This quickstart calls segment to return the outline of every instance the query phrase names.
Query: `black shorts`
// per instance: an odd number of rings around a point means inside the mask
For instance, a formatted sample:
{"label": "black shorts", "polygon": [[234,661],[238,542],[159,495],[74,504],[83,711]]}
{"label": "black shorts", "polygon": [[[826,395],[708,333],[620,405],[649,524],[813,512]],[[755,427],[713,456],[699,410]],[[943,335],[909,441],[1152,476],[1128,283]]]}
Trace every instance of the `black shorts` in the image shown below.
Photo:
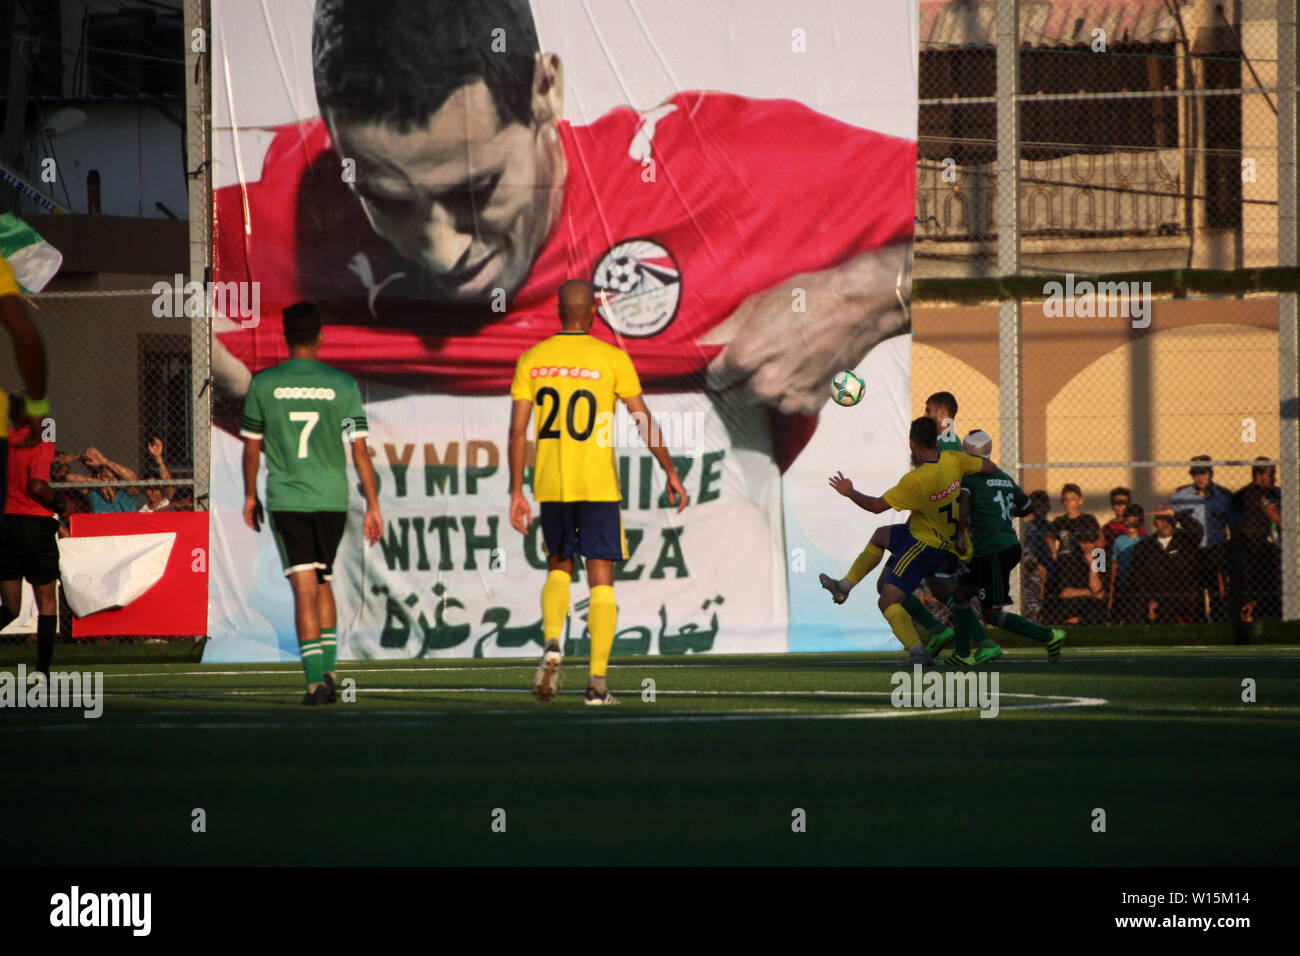
{"label": "black shorts", "polygon": [[58,520],[54,518],[29,515],[4,515],[0,520],[0,580],[24,579],[34,586],[49,584],[59,577],[59,553],[57,543]]}
{"label": "black shorts", "polygon": [[286,575],[315,568],[319,582],[329,581],[332,576],[332,568],[346,524],[347,512],[304,512],[272,511],[270,515],[270,524]]}
{"label": "black shorts", "polygon": [[1018,544],[992,554],[974,557],[961,576],[961,583],[974,588],[983,608],[1000,608],[1014,603],[1010,595],[1010,574],[1021,561],[1021,548]]}
{"label": "black shorts", "polygon": [[572,558],[575,553],[589,559],[617,561],[627,560],[628,555],[621,520],[620,501],[598,502],[579,501],[575,502],[540,502],[540,517],[544,546],[548,556],[563,559]]}
{"label": "black shorts", "polygon": [[958,556],[948,551],[942,564],[938,569],[933,572],[932,576],[936,578],[952,578],[959,577],[964,568],[963,564]]}

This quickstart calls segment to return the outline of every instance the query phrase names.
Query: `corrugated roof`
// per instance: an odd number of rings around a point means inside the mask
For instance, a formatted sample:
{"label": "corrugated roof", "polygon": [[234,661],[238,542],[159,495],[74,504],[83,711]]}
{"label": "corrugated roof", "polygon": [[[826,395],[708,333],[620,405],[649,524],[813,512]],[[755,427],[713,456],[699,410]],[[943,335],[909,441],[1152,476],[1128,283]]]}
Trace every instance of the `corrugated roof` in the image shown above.
{"label": "corrugated roof", "polygon": [[[1177,22],[1165,0],[1020,0],[1020,37],[1022,45],[1038,47],[1087,45],[1091,43],[1093,29],[1105,29],[1108,44],[1170,42],[1177,36]],[[945,47],[967,45],[995,45],[995,0],[920,0],[920,34],[922,47]],[[1174,0],[1175,5],[1182,6],[1187,0]]]}

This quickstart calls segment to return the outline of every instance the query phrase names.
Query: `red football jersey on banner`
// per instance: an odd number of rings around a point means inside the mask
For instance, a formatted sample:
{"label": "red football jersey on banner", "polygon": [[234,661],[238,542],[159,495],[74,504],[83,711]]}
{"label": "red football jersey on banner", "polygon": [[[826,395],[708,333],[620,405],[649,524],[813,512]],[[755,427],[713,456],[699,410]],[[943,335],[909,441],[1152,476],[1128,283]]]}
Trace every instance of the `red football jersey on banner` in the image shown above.
{"label": "red football jersey on banner", "polygon": [[593,334],[628,351],[648,391],[703,388],[702,372],[722,347],[698,342],[749,298],[801,273],[824,270],[867,251],[910,239],[914,224],[916,144],[827,118],[795,101],[750,99],[722,93],[687,92],[644,114],[623,106],[586,126],[558,123],[568,168],[561,216],[504,313],[442,305],[407,262],[374,232],[340,174],[340,161],[319,118],[279,130],[266,155],[260,181],[216,190],[214,280],[260,282],[260,323],[221,334],[221,342],[253,372],[286,358],[279,311],[300,298],[320,304],[328,327],[319,360],[352,374],[437,393],[505,394],[520,354],[557,330],[556,290],[568,278],[585,278],[607,293]]}

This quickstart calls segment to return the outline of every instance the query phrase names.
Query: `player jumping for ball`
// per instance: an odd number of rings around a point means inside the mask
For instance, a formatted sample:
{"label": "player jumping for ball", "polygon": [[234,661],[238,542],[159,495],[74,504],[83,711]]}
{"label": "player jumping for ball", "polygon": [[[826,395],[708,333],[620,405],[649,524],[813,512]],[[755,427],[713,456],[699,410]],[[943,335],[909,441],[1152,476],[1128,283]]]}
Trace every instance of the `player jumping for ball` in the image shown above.
{"label": "player jumping for ball", "polygon": [[245,442],[243,465],[245,494],[244,521],[252,529],[259,532],[263,512],[255,489],[263,446],[268,463],[267,504],[272,529],[294,598],[296,628],[307,685],[303,705],[333,704],[337,698],[334,669],[337,646],[336,609],[330,584],[333,562],[346,525],[349,493],[344,444],[351,441],[353,459],[367,503],[362,532],[370,546],[379,540],[383,527],[377,495],[377,485],[367,446],[368,423],[355,379],[316,360],[323,336],[321,314],[313,303],[299,302],[283,310],[283,327],[290,358],[253,375],[244,404],[240,433]]}
{"label": "player jumping for ball", "polygon": [[[1011,519],[1029,513],[1031,500],[1008,474],[996,469],[991,473],[970,474],[962,480],[961,494],[968,498],[969,530],[975,554],[959,579],[954,597],[953,611],[957,626],[954,636],[935,635],[928,643],[927,652],[936,656],[950,639],[955,638],[957,663],[967,666],[982,664],[1000,657],[1003,651],[980,626],[970,605],[972,597],[978,597],[981,614],[985,622],[1044,644],[1050,661],[1057,662],[1066,635],[1063,629],[1047,629],[1005,609],[1010,603],[1010,573],[1021,561],[1021,546]],[[986,460],[991,456],[992,440],[987,433],[976,429],[968,434],[962,446],[965,453]],[[970,642],[973,633],[980,644],[972,657]]]}
{"label": "player jumping for ball", "polygon": [[618,618],[613,587],[613,563],[628,558],[620,513],[621,499],[610,426],[616,399],[623,399],[650,450],[665,472],[669,499],[681,511],[687,504],[687,495],[642,397],[638,375],[627,353],[588,334],[598,309],[593,285],[573,279],[560,286],[558,308],[563,330],[525,352],[517,362],[511,392],[513,403],[509,440],[511,524],[519,533],[527,533],[532,513],[523,490],[528,421],[535,406],[536,456],[532,491],[540,507],[541,530],[548,559],[548,575],[541,594],[545,649],[534,678],[533,694],[546,702],[559,691],[562,654],[560,636],[569,607],[574,554],[584,557],[591,592],[587,624],[591,639],[590,676],[585,698],[587,705],[615,705],[617,701],[607,688],[606,672]]}
{"label": "player jumping for ball", "polygon": [[[991,462],[957,451],[938,451],[938,425],[929,417],[920,417],[910,424],[909,445],[916,468],[902,477],[895,486],[876,498],[854,490],[852,482],[839,472],[828,480],[832,488],[865,510],[877,515],[891,509],[912,512],[907,523],[877,527],[864,551],[855,559],[849,577],[858,582],[877,566],[887,550],[894,558],[882,576],[879,606],[897,639],[916,657],[924,656],[925,648],[902,602],[924,580],[946,564],[949,554],[961,554],[969,549],[960,519],[960,489],[963,476],[980,473],[991,474],[997,467]],[[822,584],[835,594],[837,589],[847,592],[846,582],[836,582],[822,573]]]}

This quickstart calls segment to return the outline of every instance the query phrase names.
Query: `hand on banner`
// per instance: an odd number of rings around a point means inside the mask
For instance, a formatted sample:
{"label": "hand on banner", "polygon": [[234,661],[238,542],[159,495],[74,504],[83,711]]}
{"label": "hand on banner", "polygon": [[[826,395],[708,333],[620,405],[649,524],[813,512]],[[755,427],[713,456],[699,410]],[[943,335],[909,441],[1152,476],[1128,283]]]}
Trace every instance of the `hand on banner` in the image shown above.
{"label": "hand on banner", "polygon": [[899,245],[863,254],[835,268],[796,276],[743,302],[734,314],[703,339],[704,344],[727,343],[708,368],[708,385],[717,392],[740,385],[756,403],[772,406],[784,414],[814,414],[827,402],[827,384],[836,370],[854,368],[879,342],[904,330],[907,317],[899,297],[900,282],[907,280],[909,246]]}
{"label": "hand on banner", "polygon": [[531,509],[527,500],[521,491],[511,493],[510,523],[520,534],[526,534],[531,523]]}

